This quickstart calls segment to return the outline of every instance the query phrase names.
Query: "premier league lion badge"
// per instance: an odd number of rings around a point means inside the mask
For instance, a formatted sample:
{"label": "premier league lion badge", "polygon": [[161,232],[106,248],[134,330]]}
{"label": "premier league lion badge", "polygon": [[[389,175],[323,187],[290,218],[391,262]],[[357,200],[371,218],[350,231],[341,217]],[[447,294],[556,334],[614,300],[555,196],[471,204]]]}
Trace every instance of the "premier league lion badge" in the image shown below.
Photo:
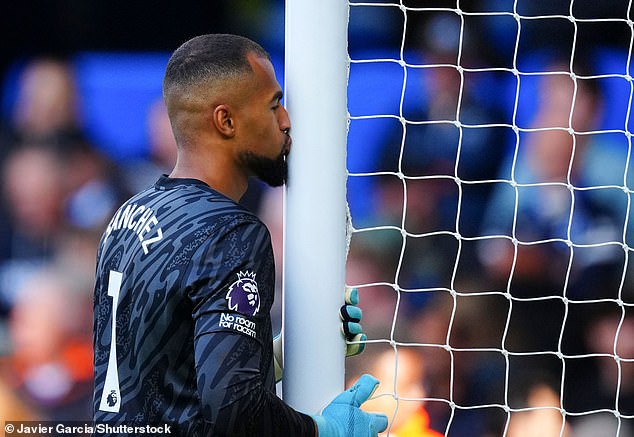
{"label": "premier league lion badge", "polygon": [[242,271],[237,274],[238,280],[231,284],[227,293],[226,298],[228,302],[229,309],[233,310],[245,315],[251,316],[255,316],[258,312],[260,308],[260,298],[257,284],[255,280],[256,274],[248,271],[244,272]]}

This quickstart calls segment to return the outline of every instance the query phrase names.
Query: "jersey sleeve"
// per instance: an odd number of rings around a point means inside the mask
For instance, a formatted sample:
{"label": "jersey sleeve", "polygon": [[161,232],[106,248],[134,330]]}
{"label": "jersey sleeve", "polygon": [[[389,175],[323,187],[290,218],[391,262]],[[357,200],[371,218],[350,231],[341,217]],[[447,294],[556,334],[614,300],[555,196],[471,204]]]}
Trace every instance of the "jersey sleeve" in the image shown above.
{"label": "jersey sleeve", "polygon": [[272,334],[269,311],[273,302],[275,277],[274,262],[268,229],[260,222],[252,219],[231,221],[224,229],[201,246],[192,259],[192,279],[187,288],[193,304],[195,361],[198,385],[203,415],[212,425],[215,436],[315,436],[315,425],[311,418],[292,409],[275,395],[272,379]]}
{"label": "jersey sleeve", "polygon": [[258,371],[258,361],[261,356],[261,348],[254,340],[236,333],[222,332],[211,335],[206,334],[198,338],[195,345],[199,391],[203,408],[203,414],[212,424],[214,436],[232,436],[241,437],[253,436],[270,437],[279,436],[300,437],[314,437],[316,433],[312,418],[294,410],[277,397],[274,392],[264,386]]}
{"label": "jersey sleeve", "polygon": [[224,225],[222,230],[209,238],[197,251],[190,262],[191,265],[186,287],[194,308],[192,315],[195,323],[195,337],[220,332],[229,332],[238,333],[252,338],[261,343],[268,341],[270,312],[274,297],[275,269],[270,237],[267,228],[256,219],[247,218],[237,218]]}

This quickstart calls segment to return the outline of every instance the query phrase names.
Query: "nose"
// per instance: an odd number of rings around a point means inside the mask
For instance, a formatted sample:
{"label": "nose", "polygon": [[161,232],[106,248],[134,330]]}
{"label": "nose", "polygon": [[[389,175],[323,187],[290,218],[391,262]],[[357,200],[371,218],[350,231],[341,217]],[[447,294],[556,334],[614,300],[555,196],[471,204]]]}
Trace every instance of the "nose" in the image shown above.
{"label": "nose", "polygon": [[291,127],[290,123],[290,119],[287,110],[283,107],[281,107],[280,116],[279,114],[278,123],[281,131],[288,135]]}

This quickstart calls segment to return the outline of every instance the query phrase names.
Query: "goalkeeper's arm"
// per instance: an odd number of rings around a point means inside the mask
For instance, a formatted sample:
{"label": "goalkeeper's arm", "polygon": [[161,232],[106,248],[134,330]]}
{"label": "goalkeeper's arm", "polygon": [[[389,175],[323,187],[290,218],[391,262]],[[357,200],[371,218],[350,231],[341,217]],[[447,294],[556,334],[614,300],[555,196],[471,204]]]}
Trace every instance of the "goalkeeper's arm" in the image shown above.
{"label": "goalkeeper's arm", "polygon": [[213,426],[213,435],[237,437],[244,436],[342,437],[374,437],[387,427],[387,417],[362,411],[359,407],[372,393],[379,382],[366,374],[353,386],[335,398],[319,415],[309,416],[293,409],[262,385],[257,365],[261,359],[261,345],[254,339],[241,334],[228,332],[199,335],[195,343],[199,391],[203,413]]}

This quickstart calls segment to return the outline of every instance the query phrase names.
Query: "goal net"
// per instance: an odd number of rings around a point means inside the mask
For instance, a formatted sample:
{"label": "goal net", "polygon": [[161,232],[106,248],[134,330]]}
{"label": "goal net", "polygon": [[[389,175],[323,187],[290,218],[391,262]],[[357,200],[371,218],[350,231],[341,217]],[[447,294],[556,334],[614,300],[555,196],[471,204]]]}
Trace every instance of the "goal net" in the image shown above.
{"label": "goal net", "polygon": [[630,71],[633,37],[630,1],[417,1],[349,2],[348,169],[348,200],[351,213],[351,238],[346,270],[346,284],[358,288],[368,338],[364,355],[347,360],[346,377],[351,379],[364,371],[377,375],[383,382],[367,408],[383,410],[390,418],[389,435],[407,435],[406,430],[430,427],[447,436],[634,436],[634,286],[631,269],[632,143],[630,113],[634,88]]}

